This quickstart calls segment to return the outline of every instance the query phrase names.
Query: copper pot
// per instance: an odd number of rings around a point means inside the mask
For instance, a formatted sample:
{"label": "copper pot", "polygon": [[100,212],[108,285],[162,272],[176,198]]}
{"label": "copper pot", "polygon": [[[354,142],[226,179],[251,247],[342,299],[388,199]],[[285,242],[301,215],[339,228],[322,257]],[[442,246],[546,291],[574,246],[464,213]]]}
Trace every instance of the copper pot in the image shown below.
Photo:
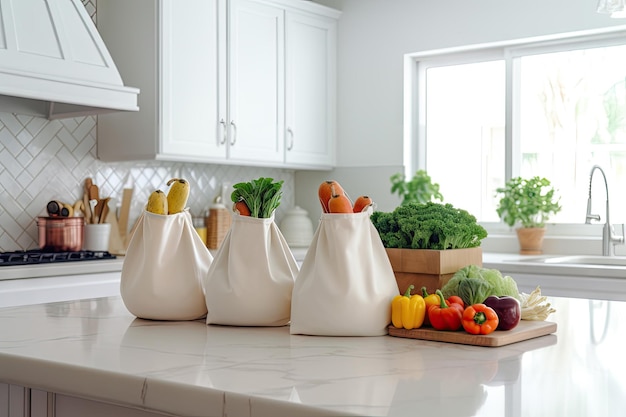
{"label": "copper pot", "polygon": [[37,222],[38,228],[39,246],[43,251],[54,252],[81,251],[83,244],[84,222],[84,217],[38,217]]}

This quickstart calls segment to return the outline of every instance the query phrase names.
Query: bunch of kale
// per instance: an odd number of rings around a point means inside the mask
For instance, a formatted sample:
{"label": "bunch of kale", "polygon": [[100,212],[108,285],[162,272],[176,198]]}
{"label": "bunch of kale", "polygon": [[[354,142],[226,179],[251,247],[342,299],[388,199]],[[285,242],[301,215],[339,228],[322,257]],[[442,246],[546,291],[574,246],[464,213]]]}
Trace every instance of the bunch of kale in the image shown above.
{"label": "bunch of kale", "polygon": [[465,210],[456,208],[449,204],[428,202],[426,203],[411,203],[399,206],[392,212],[384,212],[376,211],[372,214],[371,219],[380,236],[384,246],[388,248],[423,249],[431,249],[440,250],[479,247],[482,239],[487,236],[487,231],[477,223],[476,218]]}

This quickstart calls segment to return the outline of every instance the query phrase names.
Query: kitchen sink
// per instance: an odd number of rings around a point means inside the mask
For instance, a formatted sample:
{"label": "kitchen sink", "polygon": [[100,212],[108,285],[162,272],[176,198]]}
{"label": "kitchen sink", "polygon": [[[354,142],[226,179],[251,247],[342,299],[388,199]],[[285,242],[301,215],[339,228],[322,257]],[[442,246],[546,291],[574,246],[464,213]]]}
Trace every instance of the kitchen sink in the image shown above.
{"label": "kitchen sink", "polygon": [[603,266],[626,267],[626,257],[620,256],[607,256],[585,255],[569,255],[565,256],[559,256],[523,259],[521,262],[567,265],[578,265],[585,266],[583,265],[596,266]]}

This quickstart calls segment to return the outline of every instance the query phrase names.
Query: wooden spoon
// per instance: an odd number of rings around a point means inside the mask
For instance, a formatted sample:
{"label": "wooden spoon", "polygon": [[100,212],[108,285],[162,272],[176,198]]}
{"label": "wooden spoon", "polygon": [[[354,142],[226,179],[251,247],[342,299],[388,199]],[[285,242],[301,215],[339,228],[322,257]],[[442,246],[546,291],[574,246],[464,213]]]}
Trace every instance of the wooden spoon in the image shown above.
{"label": "wooden spoon", "polygon": [[99,189],[97,185],[93,184],[92,184],[89,189],[89,196],[90,200],[96,199],[94,200],[99,200]]}
{"label": "wooden spoon", "polygon": [[99,200],[98,205],[100,207],[99,218],[99,223],[106,223],[106,219],[108,215],[109,209],[109,201],[112,199],[109,197]]}
{"label": "wooden spoon", "polygon": [[84,213],[86,223],[92,223],[92,212],[90,204],[89,196],[87,192],[86,191],[83,195],[83,199]]}
{"label": "wooden spoon", "polygon": [[84,182],[84,190],[86,194],[89,194],[89,190],[92,185],[93,185],[93,181],[92,178],[88,177],[87,177]]}

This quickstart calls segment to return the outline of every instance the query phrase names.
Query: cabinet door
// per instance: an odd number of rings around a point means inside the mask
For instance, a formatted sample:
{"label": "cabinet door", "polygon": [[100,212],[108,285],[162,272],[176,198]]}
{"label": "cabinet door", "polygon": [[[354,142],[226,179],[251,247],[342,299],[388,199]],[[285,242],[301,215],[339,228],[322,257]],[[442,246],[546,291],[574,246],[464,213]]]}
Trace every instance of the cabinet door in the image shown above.
{"label": "cabinet door", "polygon": [[5,383],[0,383],[0,417],[9,417],[9,405],[10,407],[9,398],[9,384]]}
{"label": "cabinet door", "polygon": [[298,165],[316,167],[330,167],[334,165],[335,121],[335,61],[336,21],[319,16],[310,16],[288,11],[286,18],[286,161],[287,165]]}
{"label": "cabinet door", "polygon": [[21,417],[30,415],[30,409],[28,401],[28,389],[21,386],[4,383],[0,383],[0,417]]}
{"label": "cabinet door", "polygon": [[274,163],[283,163],[284,156],[284,11],[279,8],[247,0],[232,0],[229,12],[229,30],[230,40],[228,81],[229,89],[229,157],[235,160]]}
{"label": "cabinet door", "polygon": [[161,153],[170,156],[186,156],[185,160],[226,158],[226,144],[224,132],[219,122],[219,103],[225,93],[219,83],[218,75],[223,54],[221,49],[219,31],[224,29],[219,18],[221,12],[225,16],[224,2],[216,0],[163,0],[161,12],[160,50],[161,54],[160,102],[161,106]]}

